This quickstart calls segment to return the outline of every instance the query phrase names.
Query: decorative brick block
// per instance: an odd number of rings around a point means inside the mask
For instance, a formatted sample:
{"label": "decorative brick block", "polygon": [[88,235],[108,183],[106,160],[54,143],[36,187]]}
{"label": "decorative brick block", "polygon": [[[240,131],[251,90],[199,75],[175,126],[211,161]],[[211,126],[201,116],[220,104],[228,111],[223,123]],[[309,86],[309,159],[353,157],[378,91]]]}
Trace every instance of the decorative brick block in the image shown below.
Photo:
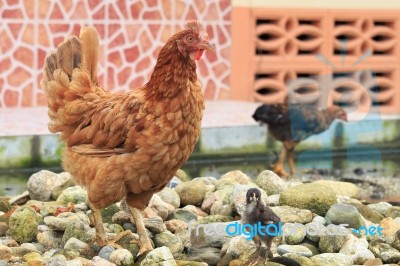
{"label": "decorative brick block", "polygon": [[[287,96],[291,102],[307,103],[322,106],[333,104],[341,105],[358,112],[398,113],[400,109],[399,79],[400,75],[400,19],[398,11],[388,11],[321,9],[268,9],[234,8],[232,15],[232,61],[231,92],[234,99],[257,101],[268,103],[283,102]],[[243,35],[246,29],[248,37],[244,39]]]}

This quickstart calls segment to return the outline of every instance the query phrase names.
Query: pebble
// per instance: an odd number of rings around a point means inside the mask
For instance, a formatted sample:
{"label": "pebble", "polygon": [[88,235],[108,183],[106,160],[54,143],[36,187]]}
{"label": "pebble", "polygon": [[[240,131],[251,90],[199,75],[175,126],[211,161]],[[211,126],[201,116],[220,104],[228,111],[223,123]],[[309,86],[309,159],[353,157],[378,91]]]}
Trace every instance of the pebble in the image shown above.
{"label": "pebble", "polygon": [[283,244],[285,245],[280,245],[277,247],[277,251],[279,255],[283,255],[287,253],[292,253],[300,255],[305,257],[309,257],[313,256],[311,250],[304,246],[300,245],[289,245]]}

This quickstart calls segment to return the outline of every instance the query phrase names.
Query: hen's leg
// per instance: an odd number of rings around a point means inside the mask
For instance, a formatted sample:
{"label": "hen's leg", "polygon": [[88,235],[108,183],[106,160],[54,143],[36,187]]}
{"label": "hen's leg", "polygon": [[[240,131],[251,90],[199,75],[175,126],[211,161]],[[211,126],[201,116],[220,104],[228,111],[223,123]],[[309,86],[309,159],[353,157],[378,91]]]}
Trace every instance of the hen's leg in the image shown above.
{"label": "hen's leg", "polygon": [[140,210],[137,209],[132,207],[129,207],[133,220],[132,222],[136,225],[138,236],[139,234],[139,243],[140,249],[138,255],[139,256],[148,251],[154,250],[152,245],[149,237],[147,234],[144,224],[142,216]]}
{"label": "hen's leg", "polygon": [[100,209],[95,208],[90,202],[89,204],[91,211],[92,209],[93,215],[94,223],[96,231],[96,241],[99,246],[104,246],[108,243],[107,242],[104,229],[103,222]]}
{"label": "hen's leg", "polygon": [[274,171],[277,175],[282,176],[288,176],[284,169],[284,162],[286,158],[287,152],[285,145],[283,145],[283,146],[280,153],[279,159],[274,168]]}
{"label": "hen's leg", "polygon": [[114,242],[118,242],[121,238],[132,233],[129,230],[122,232],[116,236],[116,238],[112,240],[107,240],[104,229],[103,222],[101,214],[101,210],[96,208],[90,203],[89,204],[89,205],[93,213],[94,225],[95,225],[96,233],[96,241],[98,245],[102,247],[108,245],[112,246],[116,248],[120,248],[120,246]]}

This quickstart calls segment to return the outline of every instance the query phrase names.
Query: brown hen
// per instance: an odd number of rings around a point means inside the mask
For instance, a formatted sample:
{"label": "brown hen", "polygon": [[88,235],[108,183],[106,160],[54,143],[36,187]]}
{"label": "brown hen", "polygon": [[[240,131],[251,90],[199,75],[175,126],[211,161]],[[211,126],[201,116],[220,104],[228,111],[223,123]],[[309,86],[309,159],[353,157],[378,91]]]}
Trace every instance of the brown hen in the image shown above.
{"label": "brown hen", "polygon": [[147,206],[153,194],[164,188],[177,171],[190,156],[199,137],[204,104],[201,85],[197,79],[195,60],[199,60],[204,50],[213,50],[204,27],[199,22],[189,22],[184,30],[173,35],[160,51],[155,68],[148,83],[132,91],[120,94],[113,94],[100,87],[97,76],[99,41],[97,31],[91,27],[82,28],[79,38],[74,36],[67,39],[57,48],[57,52],[51,54],[46,58],[43,78],[41,84],[47,96],[48,104],[48,113],[51,120],[49,128],[52,133],[59,132],[66,145],[63,155],[63,168],[74,176],[77,183],[87,188],[89,204],[93,212],[95,222],[97,243],[102,246],[107,244],[100,210],[125,198],[140,238],[140,255],[153,248],[145,230],[140,211]]}

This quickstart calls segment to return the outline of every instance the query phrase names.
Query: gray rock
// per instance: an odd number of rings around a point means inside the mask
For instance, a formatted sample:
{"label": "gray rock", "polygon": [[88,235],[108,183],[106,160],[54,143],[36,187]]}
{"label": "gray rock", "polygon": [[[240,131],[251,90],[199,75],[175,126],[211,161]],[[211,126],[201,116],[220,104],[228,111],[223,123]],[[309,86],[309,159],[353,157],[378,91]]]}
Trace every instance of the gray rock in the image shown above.
{"label": "gray rock", "polygon": [[318,244],[319,250],[323,253],[338,253],[346,241],[347,240],[347,236],[335,235],[322,235]]}
{"label": "gray rock", "polygon": [[112,223],[118,224],[122,225],[126,223],[130,223],[131,221],[131,214],[128,212],[124,211],[120,211],[116,213],[115,213],[112,218]]}
{"label": "gray rock", "polygon": [[200,260],[210,265],[217,265],[220,259],[220,249],[211,247],[207,247],[201,248],[190,247],[187,252],[189,256],[189,258],[192,257],[202,259]]}
{"label": "gray rock", "polygon": [[190,211],[183,209],[177,209],[171,213],[168,217],[168,221],[169,220],[175,219],[183,221],[187,223],[192,220],[196,220],[198,219],[197,215]]}
{"label": "gray rock", "polygon": [[99,256],[100,257],[109,261],[110,261],[110,256],[113,251],[115,251],[115,248],[111,246],[107,246],[109,245],[102,247],[98,254]]}
{"label": "gray rock", "polygon": [[233,210],[231,205],[229,204],[223,205],[222,202],[216,200],[211,208],[210,213],[212,215],[220,215],[229,216],[233,216]]}
{"label": "gray rock", "polygon": [[296,261],[302,265],[303,266],[314,266],[314,263],[307,257],[302,256],[294,253],[287,253],[282,256],[290,258]]}
{"label": "gray rock", "polygon": [[221,202],[223,205],[232,203],[231,202],[231,198],[233,191],[233,189],[234,185],[230,185],[228,186],[224,186],[224,187],[213,192],[213,193],[215,196],[217,201]]}
{"label": "gray rock", "polygon": [[69,224],[68,224],[66,229],[62,238],[62,243],[65,244],[69,239],[73,237],[78,239],[86,243],[90,243],[95,241],[95,229],[90,227],[87,223],[80,221],[74,221]]}
{"label": "gray rock", "polygon": [[386,213],[386,217],[390,217],[395,218],[400,217],[400,207],[398,206],[393,206],[389,208]]}
{"label": "gray rock", "polygon": [[280,202],[280,194],[276,194],[268,196],[267,201],[268,205],[273,206],[279,206]]}
{"label": "gray rock", "polygon": [[400,260],[400,252],[396,250],[389,250],[391,251],[386,251],[381,253],[380,256],[383,262],[388,263],[392,263],[399,264]]}
{"label": "gray rock", "polygon": [[304,184],[288,188],[280,194],[280,205],[286,205],[302,209],[306,209],[311,211],[319,215],[325,215],[326,213],[333,204],[337,203],[336,195],[328,186],[317,184],[311,183],[309,184]]}
{"label": "gray rock", "polygon": [[3,222],[0,222],[0,237],[1,237],[5,236],[7,231],[8,231],[9,227],[7,223]]}
{"label": "gray rock", "polygon": [[118,266],[129,266],[134,265],[134,259],[132,254],[126,249],[118,249],[114,251],[113,251],[110,256],[110,261]]}
{"label": "gray rock", "polygon": [[95,266],[115,266],[115,264],[108,261],[98,256],[94,256],[92,260],[92,264],[90,265]]}
{"label": "gray rock", "polygon": [[140,266],[152,266],[156,265],[169,266],[173,266],[177,265],[170,250],[166,247],[160,247],[151,251],[147,254],[145,258],[140,264]]}
{"label": "gray rock", "polygon": [[86,214],[85,214],[81,212],[75,213],[69,212],[65,212],[56,217],[54,216],[48,216],[44,218],[44,224],[46,224],[49,228],[60,231],[65,231],[68,225],[71,223],[76,221],[80,221],[88,225],[90,223],[89,219]]}
{"label": "gray rock", "polygon": [[151,218],[144,218],[143,220],[146,228],[150,230],[151,233],[157,234],[163,232],[167,230],[165,225],[160,217],[153,217]]}
{"label": "gray rock", "polygon": [[85,203],[87,200],[87,191],[80,186],[73,186],[75,187],[70,187],[66,189],[63,191],[62,192],[57,199],[57,201],[62,203],[66,205],[71,202],[72,203]]}
{"label": "gray rock", "polygon": [[380,203],[376,203],[368,204],[367,206],[372,209],[378,212],[384,216],[386,216],[388,209],[392,207],[392,204],[391,204],[387,202],[378,202]]}
{"label": "gray rock", "polygon": [[51,231],[53,230],[49,231],[40,232],[37,234],[37,238],[38,242],[46,248],[48,249],[55,248],[53,249],[61,247],[62,243],[62,237],[63,233],[58,231]]}
{"label": "gray rock", "polygon": [[165,202],[170,204],[176,208],[179,208],[180,206],[180,199],[178,193],[173,189],[166,187],[164,189],[157,193],[156,194]]}
{"label": "gray rock", "polygon": [[218,222],[214,223],[203,224],[197,223],[192,223],[188,224],[188,230],[190,233],[190,242],[192,247],[202,248],[203,247],[215,247],[220,248],[224,243],[228,242],[231,237],[226,234],[226,227],[232,223],[228,222]]}
{"label": "gray rock", "polygon": [[306,257],[310,257],[313,255],[311,251],[307,247],[300,245],[290,245],[282,244],[284,245],[280,245],[277,247],[277,251],[279,255],[283,255],[287,253],[292,253]]}
{"label": "gray rock", "polygon": [[335,225],[344,224],[348,224],[349,229],[350,228],[359,228],[359,227],[364,225],[361,218],[360,214],[356,207],[353,206],[348,204],[334,204],[328,211],[325,218],[329,224],[337,224]]}
{"label": "gray rock", "polygon": [[326,219],[323,217],[318,215],[314,217],[312,221],[312,222],[316,222],[322,224],[322,225],[326,225],[327,223]]}
{"label": "gray rock", "polygon": [[75,184],[73,178],[71,174],[67,172],[63,172],[58,174],[58,178],[60,179],[58,184],[56,184],[52,190],[51,194],[51,198],[54,200],[56,200],[62,192],[64,190],[69,187],[75,186]]}
{"label": "gray rock", "polygon": [[172,219],[174,220],[171,220],[164,222],[164,224],[166,227],[166,229],[173,233],[174,233],[179,230],[183,229],[187,229],[188,227],[188,223],[185,222],[180,220]]}
{"label": "gray rock", "polygon": [[319,242],[321,235],[323,235],[323,234],[319,232],[322,232],[322,229],[320,228],[324,228],[324,225],[322,223],[316,222],[312,222],[305,225],[308,229],[307,231],[306,229],[306,238],[314,242]]}
{"label": "gray rock", "polygon": [[351,205],[356,207],[359,212],[362,216],[363,217],[369,221],[373,222],[371,223],[379,224],[381,220],[385,218],[383,215],[376,211],[363,204],[356,203],[352,203]]}
{"label": "gray rock", "polygon": [[343,245],[339,252],[340,253],[347,255],[351,257],[354,264],[362,264],[369,259],[371,259],[375,258],[374,254],[368,249],[368,241],[364,238],[360,239],[350,234],[349,236],[348,234],[347,240]]}
{"label": "gray rock", "polygon": [[66,181],[67,178],[70,178],[66,175],[59,175],[50,171],[46,170],[42,170],[32,175],[31,175],[27,183],[27,187],[31,199],[42,201],[47,201],[51,200],[51,197],[53,189]]}
{"label": "gray rock", "polygon": [[312,221],[313,217],[312,212],[308,210],[287,206],[279,206],[275,207],[271,207],[271,208],[280,218],[283,224],[284,223],[299,223],[304,224],[309,223]]}
{"label": "gray rock", "polygon": [[31,242],[35,240],[38,232],[38,225],[43,221],[43,217],[30,207],[23,206],[17,208],[11,215],[9,219],[9,230],[11,237],[20,243]]}
{"label": "gray rock", "polygon": [[198,180],[194,180],[186,182],[184,182],[175,187],[175,190],[179,196],[181,201],[181,204],[186,205],[190,205],[201,206],[202,203],[205,195],[208,190],[206,183],[203,180],[199,179]]}
{"label": "gray rock", "polygon": [[101,213],[103,221],[103,223],[112,223],[112,217],[117,213],[120,211],[120,207],[117,206],[117,204],[113,204],[105,208],[101,209]]}
{"label": "gray rock", "polygon": [[395,233],[395,236],[394,240],[392,244],[393,247],[400,251],[400,230],[399,230]]}
{"label": "gray rock", "polygon": [[313,256],[316,255],[317,255],[321,253],[318,248],[314,245],[308,242],[303,242],[305,243],[301,243],[300,245],[306,247],[312,252]]}
{"label": "gray rock", "polygon": [[176,208],[171,205],[165,202],[156,194],[154,194],[151,199],[148,205],[149,208],[155,211],[155,213],[159,216],[164,220],[168,217],[169,213],[173,211]]}
{"label": "gray rock", "polygon": [[86,243],[76,238],[72,237],[68,239],[64,246],[64,249],[69,249],[78,251],[82,254],[83,253],[90,253],[91,249],[89,245]]}
{"label": "gray rock", "polygon": [[[233,186],[233,188],[232,195],[230,201],[231,202],[233,203],[234,209],[241,217],[242,215],[246,205],[246,195],[247,191],[251,188],[257,187],[256,185],[252,184],[245,185],[237,184]],[[260,190],[261,192],[261,198],[264,203],[267,203],[268,197],[264,190]]]}
{"label": "gray rock", "polygon": [[336,195],[349,196],[347,197],[355,198],[358,196],[359,192],[359,188],[355,185],[351,183],[347,182],[336,181],[330,180],[319,180],[312,183],[330,187]]}
{"label": "gray rock", "polygon": [[353,264],[351,257],[344,254],[332,253],[325,253],[323,254],[316,255],[312,257],[311,258],[312,262],[317,266],[352,266]]}
{"label": "gray rock", "polygon": [[229,264],[230,261],[235,258],[239,258],[241,261],[245,261],[254,253],[255,249],[256,249],[253,241],[248,241],[243,235],[241,236],[236,236],[231,239],[228,243],[226,249],[225,254],[221,260],[226,262]]}
{"label": "gray rock", "polygon": [[172,254],[183,252],[184,246],[180,238],[168,231],[164,231],[164,232],[157,234],[154,239],[154,244],[155,242],[156,247],[161,247],[165,246],[168,247]]}
{"label": "gray rock", "polygon": [[207,213],[210,213],[211,209],[212,206],[217,199],[214,193],[206,193],[203,201],[201,207],[201,209]]}
{"label": "gray rock", "polygon": [[268,170],[265,170],[259,174],[256,180],[256,184],[262,189],[269,195],[275,194],[279,194],[286,189],[287,189],[287,184],[276,174],[272,171]]}
{"label": "gray rock", "polygon": [[369,246],[369,250],[371,250],[375,256],[376,258],[380,258],[385,263],[396,263],[399,261],[400,253],[398,250],[392,247],[388,244],[387,243],[383,243],[379,240],[375,240],[370,242]]}
{"label": "gray rock", "polygon": [[250,184],[251,182],[251,178],[242,172],[238,170],[236,170],[234,171],[228,172],[221,176],[215,183],[216,188],[217,190],[227,185],[240,184],[245,184],[243,185]]}
{"label": "gray rock", "polygon": [[[295,224],[292,224],[286,223],[283,227],[283,231],[284,239],[285,243],[291,245],[295,245],[301,243],[304,239],[306,235],[306,230],[301,226],[295,226],[297,225]],[[301,224],[297,224],[298,225],[302,225]]]}

